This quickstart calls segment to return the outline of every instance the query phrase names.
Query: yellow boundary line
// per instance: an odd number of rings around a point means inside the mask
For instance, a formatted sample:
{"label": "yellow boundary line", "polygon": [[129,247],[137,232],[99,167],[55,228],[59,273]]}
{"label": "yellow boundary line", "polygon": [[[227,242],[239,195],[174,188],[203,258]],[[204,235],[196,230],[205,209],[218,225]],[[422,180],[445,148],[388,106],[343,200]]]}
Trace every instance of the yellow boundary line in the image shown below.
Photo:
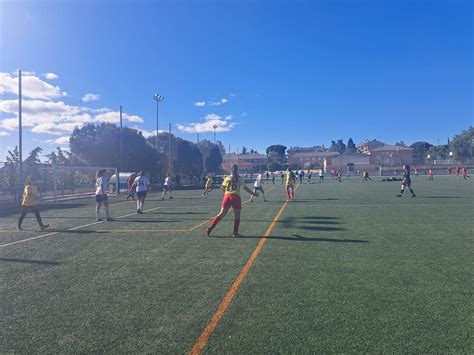
{"label": "yellow boundary line", "polygon": [[261,251],[269,235],[270,235],[279,219],[288,205],[288,201],[286,201],[275,216],[265,233],[262,237],[236,279],[219,305],[216,311],[196,342],[189,354],[192,355],[196,355],[200,354],[207,343],[209,338],[221,320],[232,301],[239,288],[246,277],[253,264]]}

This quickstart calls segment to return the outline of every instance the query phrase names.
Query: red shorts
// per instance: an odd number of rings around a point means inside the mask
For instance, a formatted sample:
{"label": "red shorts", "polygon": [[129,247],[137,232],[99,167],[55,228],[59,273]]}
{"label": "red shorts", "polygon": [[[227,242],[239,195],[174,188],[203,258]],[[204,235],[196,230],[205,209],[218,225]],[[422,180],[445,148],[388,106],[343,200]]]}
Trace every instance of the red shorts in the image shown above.
{"label": "red shorts", "polygon": [[222,202],[222,208],[227,209],[231,208],[240,210],[242,207],[241,201],[241,197],[239,195],[235,194],[228,194],[230,195],[225,195]]}

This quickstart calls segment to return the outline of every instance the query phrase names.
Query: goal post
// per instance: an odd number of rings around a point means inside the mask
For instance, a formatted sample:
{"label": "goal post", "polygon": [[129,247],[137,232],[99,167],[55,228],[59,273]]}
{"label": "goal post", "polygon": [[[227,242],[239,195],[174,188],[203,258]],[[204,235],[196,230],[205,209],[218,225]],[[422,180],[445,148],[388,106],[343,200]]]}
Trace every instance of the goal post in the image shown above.
{"label": "goal post", "polygon": [[43,202],[55,202],[95,196],[96,182],[96,172],[103,169],[106,170],[106,176],[108,180],[108,185],[107,190],[110,195],[117,195],[120,190],[120,178],[117,178],[118,174],[118,169],[113,167],[72,166],[54,165],[44,166],[39,173],[40,176],[37,177],[39,194]]}

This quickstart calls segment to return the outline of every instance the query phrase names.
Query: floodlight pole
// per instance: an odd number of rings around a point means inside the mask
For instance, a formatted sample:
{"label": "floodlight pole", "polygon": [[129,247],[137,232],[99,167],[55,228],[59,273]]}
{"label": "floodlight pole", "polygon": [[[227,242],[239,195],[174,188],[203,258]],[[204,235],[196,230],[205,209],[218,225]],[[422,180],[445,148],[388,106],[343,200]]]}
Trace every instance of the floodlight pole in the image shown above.
{"label": "floodlight pole", "polygon": [[169,155],[168,153],[169,157],[169,173],[171,176],[171,123],[169,123]]}
{"label": "floodlight pole", "polygon": [[116,172],[117,193],[118,195],[120,192],[120,172],[123,172],[123,129],[122,110],[122,105],[120,105],[120,170],[117,174]]}
{"label": "floodlight pole", "polygon": [[22,111],[22,71],[20,70],[18,71],[19,85],[19,107],[18,111],[19,121],[19,161],[18,184],[18,191],[19,201],[21,204],[22,190],[23,186],[22,167],[23,163],[22,162]]}
{"label": "floodlight pole", "polygon": [[158,151],[159,143],[158,135],[159,123],[159,103],[163,101],[164,99],[165,98],[157,93],[154,95],[154,99],[156,102],[156,148]]}
{"label": "floodlight pole", "polygon": [[214,144],[216,144],[216,131],[217,125],[214,124],[213,126],[214,134]]}

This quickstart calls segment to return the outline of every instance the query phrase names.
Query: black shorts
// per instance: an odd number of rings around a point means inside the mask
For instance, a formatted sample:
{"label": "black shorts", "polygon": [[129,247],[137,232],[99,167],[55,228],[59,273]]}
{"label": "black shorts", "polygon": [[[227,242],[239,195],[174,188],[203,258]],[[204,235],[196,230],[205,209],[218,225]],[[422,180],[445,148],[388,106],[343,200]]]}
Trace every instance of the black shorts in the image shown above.
{"label": "black shorts", "polygon": [[257,191],[262,191],[260,192],[264,193],[264,191],[263,187],[259,186],[261,187],[254,187],[254,190]]}
{"label": "black shorts", "polygon": [[147,191],[141,191],[136,193],[138,198],[145,198],[147,194]]}
{"label": "black shorts", "polygon": [[164,185],[163,188],[164,191],[170,191],[171,189],[172,188],[168,185]]}
{"label": "black shorts", "polygon": [[410,186],[411,184],[411,179],[409,178],[405,178],[404,180],[403,178],[402,185],[406,186]]}
{"label": "black shorts", "polygon": [[108,201],[108,199],[107,195],[96,195],[96,202],[98,202],[99,203]]}

